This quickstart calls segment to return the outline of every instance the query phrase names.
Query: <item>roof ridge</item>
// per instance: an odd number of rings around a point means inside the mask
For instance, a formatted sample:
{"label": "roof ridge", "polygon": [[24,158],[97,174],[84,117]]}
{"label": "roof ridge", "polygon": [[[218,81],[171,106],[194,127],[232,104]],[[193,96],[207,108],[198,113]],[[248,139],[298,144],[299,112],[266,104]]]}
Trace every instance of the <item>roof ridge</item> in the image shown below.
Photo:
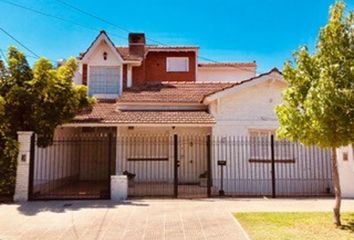
{"label": "roof ridge", "polygon": [[223,90],[229,89],[247,82],[249,82],[253,80],[261,78],[261,77],[269,75],[273,73],[273,72],[277,72],[278,74],[282,75],[282,72],[277,68],[275,67],[270,70],[270,71],[260,74],[257,76],[237,82],[226,87],[215,91],[204,95],[201,102],[203,102],[205,98],[210,96],[218,92],[225,91]]}

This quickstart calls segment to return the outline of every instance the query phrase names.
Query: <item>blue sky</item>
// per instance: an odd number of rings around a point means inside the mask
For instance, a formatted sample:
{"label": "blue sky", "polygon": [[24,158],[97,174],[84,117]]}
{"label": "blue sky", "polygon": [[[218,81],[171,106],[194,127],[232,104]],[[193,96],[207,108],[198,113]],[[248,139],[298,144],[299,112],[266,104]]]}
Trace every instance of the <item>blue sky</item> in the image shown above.
{"label": "blue sky", "polygon": [[[311,49],[315,44],[319,28],[327,22],[329,5],[333,4],[333,0],[236,0],[202,1],[183,0],[177,1],[155,0],[115,1],[103,0],[99,1],[89,0],[63,0],[84,10],[92,13],[131,31],[145,32],[148,38],[168,44],[176,44],[199,45],[201,56],[221,61],[256,61],[258,65],[258,72],[263,72],[275,67],[282,68],[283,62],[291,57],[292,52],[302,45],[308,45]],[[39,55],[55,60],[77,55],[86,49],[101,29],[105,29],[110,35],[115,44],[120,45],[127,43],[127,33],[117,28],[96,20],[67,7],[56,0],[6,0],[75,22],[88,27],[89,29],[36,14],[32,12],[12,6],[0,0],[0,26],[11,34]],[[0,31],[0,49],[5,49],[10,45],[18,45]],[[354,10],[354,0],[346,0],[347,10]],[[29,58],[31,64],[36,59]],[[26,49],[19,48],[29,54]]]}

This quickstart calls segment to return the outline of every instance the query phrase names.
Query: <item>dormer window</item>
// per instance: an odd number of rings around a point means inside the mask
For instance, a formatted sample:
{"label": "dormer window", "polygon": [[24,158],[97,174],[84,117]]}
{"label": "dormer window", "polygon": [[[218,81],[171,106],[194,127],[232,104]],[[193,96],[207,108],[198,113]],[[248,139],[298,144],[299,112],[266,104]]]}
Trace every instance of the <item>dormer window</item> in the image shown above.
{"label": "dormer window", "polygon": [[99,98],[114,98],[118,96],[120,92],[121,68],[120,66],[113,67],[107,66],[89,66],[89,75],[88,88],[90,96],[95,96]]}
{"label": "dormer window", "polygon": [[166,61],[166,65],[167,69],[165,70],[168,72],[188,72],[189,70],[189,58],[187,57],[167,57]]}

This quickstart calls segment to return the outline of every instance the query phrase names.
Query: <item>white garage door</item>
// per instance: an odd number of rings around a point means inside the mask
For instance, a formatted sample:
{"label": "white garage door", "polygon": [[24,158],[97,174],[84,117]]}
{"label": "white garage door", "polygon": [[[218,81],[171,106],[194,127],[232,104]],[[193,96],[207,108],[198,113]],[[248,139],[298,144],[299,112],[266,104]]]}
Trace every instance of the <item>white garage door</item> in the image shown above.
{"label": "white garage door", "polygon": [[94,95],[118,95],[120,91],[120,77],[121,79],[120,72],[120,67],[112,67],[94,66],[90,66],[89,75],[89,95],[93,96]]}

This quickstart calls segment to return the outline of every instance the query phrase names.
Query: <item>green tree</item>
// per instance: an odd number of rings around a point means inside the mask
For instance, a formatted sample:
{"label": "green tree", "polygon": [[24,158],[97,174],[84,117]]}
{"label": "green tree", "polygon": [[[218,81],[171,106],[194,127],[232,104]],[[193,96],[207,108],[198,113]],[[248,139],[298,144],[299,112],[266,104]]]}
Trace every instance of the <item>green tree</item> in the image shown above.
{"label": "green tree", "polygon": [[[13,187],[15,183],[16,170],[17,162],[18,146],[17,141],[8,136],[8,126],[5,122],[5,109],[4,107],[5,103],[4,99],[0,95],[0,194],[9,195],[13,195]],[[0,60],[0,65],[3,64]],[[1,70],[1,65],[0,68]]]}
{"label": "green tree", "polygon": [[332,149],[332,160],[333,186],[335,195],[334,220],[335,225],[341,225],[340,217],[341,193],[337,163],[336,148],[350,144],[354,142],[354,27],[354,17],[352,11],[345,15],[345,4],[341,1],[337,1],[330,9],[330,15],[328,23],[320,31],[318,42],[313,54],[309,53],[307,48],[303,47],[294,54],[294,63],[289,61],[284,64],[283,74],[288,86],[283,97],[283,103],[276,110],[280,125],[277,133],[280,138],[285,138],[294,141],[299,141],[307,145],[314,144],[323,147]]}
{"label": "green tree", "polygon": [[[66,123],[72,120],[76,113],[82,109],[91,107],[95,100],[87,96],[86,91],[86,87],[81,85],[75,85],[72,80],[77,69],[77,65],[74,58],[69,59],[63,66],[56,68],[47,59],[43,58],[39,59],[31,69],[24,55],[14,47],[10,47],[8,51],[8,60],[7,65],[2,61],[0,61],[0,143],[0,167],[1,171],[5,171],[4,166],[10,166],[11,171],[4,173],[0,175],[0,191],[9,192],[14,183],[16,164],[17,150],[16,145],[16,135],[17,131],[34,131],[38,137],[38,145],[45,146],[51,144],[55,128],[59,125]],[[16,151],[9,151],[14,148]]]}

